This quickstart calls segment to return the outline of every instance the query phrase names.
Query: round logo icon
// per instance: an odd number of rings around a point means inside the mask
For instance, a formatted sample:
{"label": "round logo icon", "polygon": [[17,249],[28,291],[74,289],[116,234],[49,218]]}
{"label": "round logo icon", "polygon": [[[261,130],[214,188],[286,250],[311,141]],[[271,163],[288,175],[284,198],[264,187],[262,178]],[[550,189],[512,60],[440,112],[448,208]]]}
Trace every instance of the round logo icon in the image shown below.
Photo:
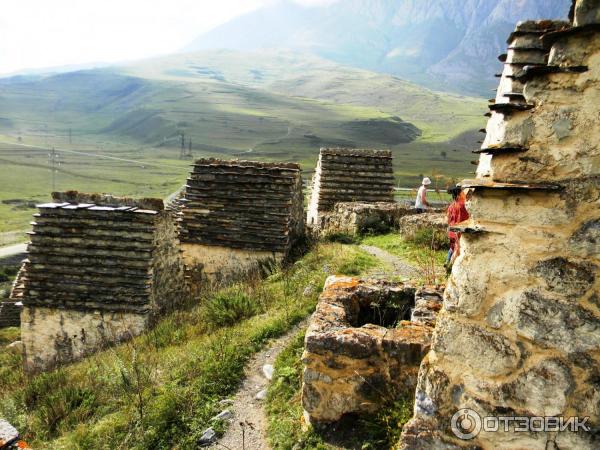
{"label": "round logo icon", "polygon": [[454,434],[459,438],[465,440],[469,440],[478,435],[482,427],[482,420],[479,414],[471,409],[467,408],[464,408],[457,411],[451,418],[451,428]]}

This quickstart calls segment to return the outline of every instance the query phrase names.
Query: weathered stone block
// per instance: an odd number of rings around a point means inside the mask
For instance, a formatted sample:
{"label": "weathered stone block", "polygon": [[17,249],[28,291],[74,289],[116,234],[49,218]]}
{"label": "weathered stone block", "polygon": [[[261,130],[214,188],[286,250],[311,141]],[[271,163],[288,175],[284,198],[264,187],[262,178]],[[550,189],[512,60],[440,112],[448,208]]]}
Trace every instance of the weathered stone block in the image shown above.
{"label": "weathered stone block", "polygon": [[447,219],[445,213],[437,212],[428,212],[424,213],[411,215],[406,215],[399,220],[398,227],[401,234],[411,236],[420,231],[426,229],[432,229],[440,233],[446,233],[447,229]]}
{"label": "weathered stone block", "polygon": [[373,203],[357,202],[346,202],[336,203],[333,211],[322,213],[321,226],[319,232],[323,235],[339,233],[354,235],[363,234],[369,232],[385,233],[393,229],[397,229],[401,218],[407,215],[416,214],[416,210],[410,206],[389,201],[391,202],[377,202]]}

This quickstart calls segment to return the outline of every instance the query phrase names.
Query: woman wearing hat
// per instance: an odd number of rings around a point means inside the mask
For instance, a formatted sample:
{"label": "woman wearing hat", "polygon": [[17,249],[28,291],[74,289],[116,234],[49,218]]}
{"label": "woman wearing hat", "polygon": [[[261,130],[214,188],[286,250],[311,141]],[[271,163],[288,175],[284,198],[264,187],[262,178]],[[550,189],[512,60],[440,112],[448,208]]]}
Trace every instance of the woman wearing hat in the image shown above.
{"label": "woman wearing hat", "polygon": [[425,212],[429,205],[427,201],[427,186],[431,184],[430,178],[426,177],[422,181],[422,185],[419,187],[416,198],[415,203],[415,209],[420,213]]}

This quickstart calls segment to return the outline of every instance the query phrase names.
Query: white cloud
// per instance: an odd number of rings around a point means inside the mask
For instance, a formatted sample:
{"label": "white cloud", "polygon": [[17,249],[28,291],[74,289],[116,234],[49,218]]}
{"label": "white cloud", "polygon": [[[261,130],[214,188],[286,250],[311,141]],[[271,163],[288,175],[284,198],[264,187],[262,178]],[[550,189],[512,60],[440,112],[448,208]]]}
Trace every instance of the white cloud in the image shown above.
{"label": "white cloud", "polygon": [[0,18],[0,74],[24,69],[96,62],[109,62],[146,57],[175,51],[203,32],[234,17],[272,2],[272,0],[17,0],[3,0]]}

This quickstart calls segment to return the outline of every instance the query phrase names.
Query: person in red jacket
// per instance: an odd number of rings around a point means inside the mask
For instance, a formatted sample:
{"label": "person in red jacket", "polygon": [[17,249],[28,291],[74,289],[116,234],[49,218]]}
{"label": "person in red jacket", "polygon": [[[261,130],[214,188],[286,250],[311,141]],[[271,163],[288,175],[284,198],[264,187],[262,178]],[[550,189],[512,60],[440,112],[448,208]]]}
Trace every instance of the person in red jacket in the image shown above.
{"label": "person in red jacket", "polygon": [[[465,206],[465,193],[457,186],[447,190],[453,196],[453,201],[448,208],[447,213],[447,217],[448,225],[451,226],[469,219],[469,214]],[[449,269],[460,252],[460,233],[448,230],[448,235],[450,242],[450,246],[445,266]]]}

